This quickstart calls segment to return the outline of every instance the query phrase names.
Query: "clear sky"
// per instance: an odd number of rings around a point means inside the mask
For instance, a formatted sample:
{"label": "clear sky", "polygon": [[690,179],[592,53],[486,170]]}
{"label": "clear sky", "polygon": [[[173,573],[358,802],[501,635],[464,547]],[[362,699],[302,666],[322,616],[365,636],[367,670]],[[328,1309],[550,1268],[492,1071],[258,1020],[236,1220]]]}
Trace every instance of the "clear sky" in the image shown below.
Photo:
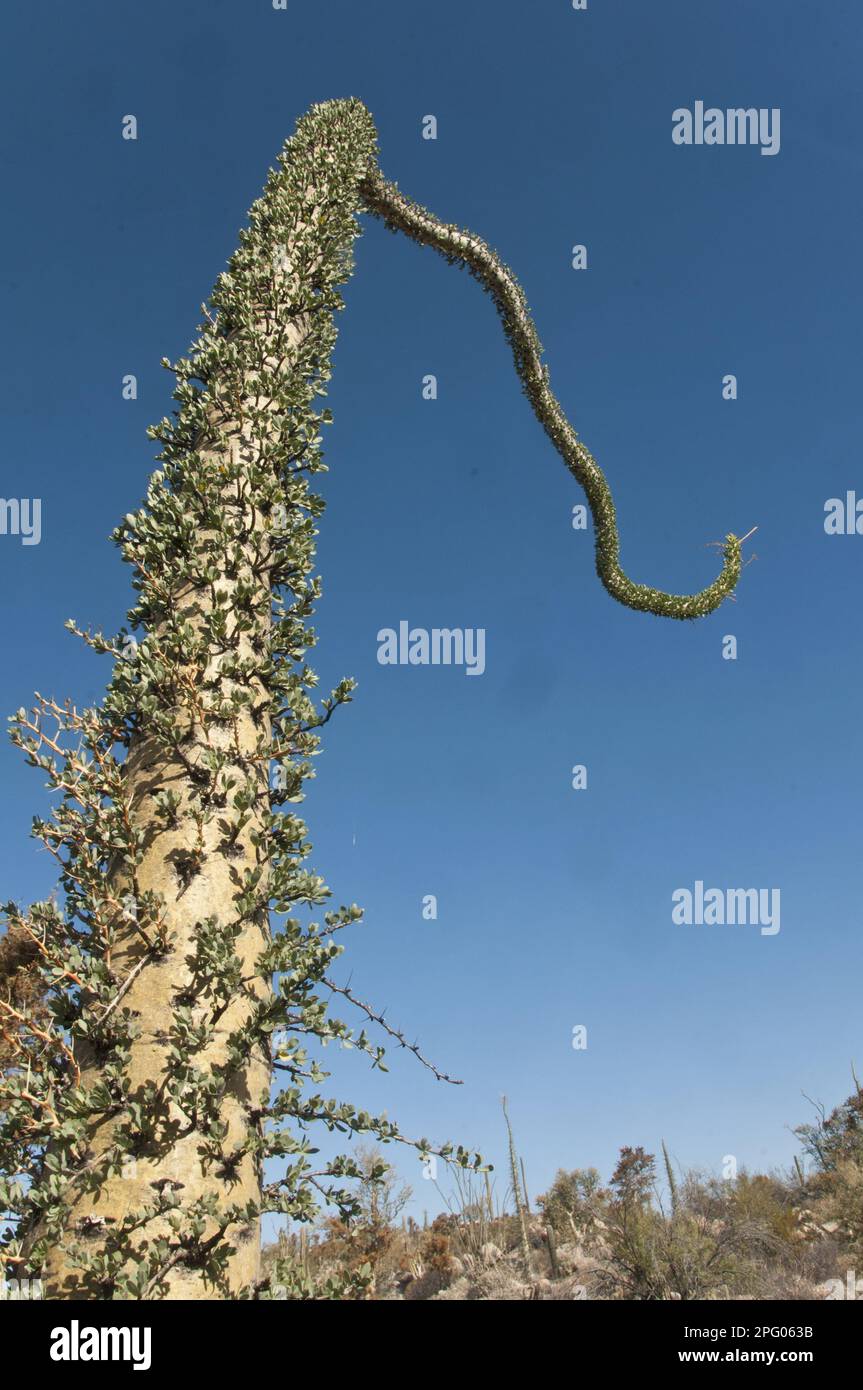
{"label": "clear sky", "polygon": [[[334,1058],[340,1093],[393,1116],[407,1132],[479,1146],[501,1167],[505,1151],[498,1096],[506,1093],[532,1196],[562,1167],[597,1165],[607,1178],[620,1145],[667,1146],[678,1163],[719,1170],[727,1154],[753,1169],[788,1163],[797,1147],[789,1128],[812,1115],[803,1093],[832,1105],[847,1094],[861,1047],[861,536],[826,536],[824,502],[863,486],[860,452],[861,7],[790,0],[594,0],[580,13],[567,0],[357,4],[342,0],[201,0],[62,4],[52,0],[6,13],[0,89],[4,181],[1,495],[42,499],[41,543],[0,535],[0,709],[11,714],[33,692],[96,701],[109,669],[62,628],[65,618],[115,631],[131,601],[130,575],[106,535],[142,495],[155,453],[144,428],[170,410],[171,379],[158,362],[186,351],[205,299],[284,139],[310,103],[348,94],[364,98],[379,122],[382,170],[414,199],[489,239],[525,285],[558,395],[615,491],[625,567],[633,578],[679,592],[702,588],[718,569],[710,542],[757,525],[737,601],[695,625],[656,619],[615,605],[593,575],[592,535],[570,525],[582,495],[529,412],[490,300],[466,274],[366,218],[334,360],[316,658],[323,689],[349,673],[360,680],[356,700],[330,724],[306,811],[320,871],[339,901],[363,904],[368,921],[353,933],[341,973],[465,1085],[445,1088],[403,1056],[381,1077],[353,1054]],[[40,779],[10,744],[0,747],[0,896],[24,901],[48,894],[55,873],[27,833],[46,802]],[[405,618],[412,626],[486,629],[486,671],[378,665],[376,633]],[[781,110],[781,149],[674,145],[671,112],[696,103]],[[708,887],[780,889],[782,927],[674,925],[671,894],[700,880]],[[439,1203],[405,1156],[418,1213]],[[138,375],[138,400],[121,399],[124,374]],[[120,138],[124,115],[138,117],[138,141]],[[587,765],[588,789],[572,790],[573,765]],[[572,269],[572,245],[587,246],[588,269]],[[737,375],[738,400],[723,400],[722,378]],[[422,919],[426,894],[438,896],[438,920]],[[422,118],[437,116],[438,139],[422,139]],[[737,661],[722,659],[724,636],[737,637]],[[438,378],[437,400],[421,397],[427,373]],[[572,1048],[575,1026],[587,1027],[587,1049]]]}

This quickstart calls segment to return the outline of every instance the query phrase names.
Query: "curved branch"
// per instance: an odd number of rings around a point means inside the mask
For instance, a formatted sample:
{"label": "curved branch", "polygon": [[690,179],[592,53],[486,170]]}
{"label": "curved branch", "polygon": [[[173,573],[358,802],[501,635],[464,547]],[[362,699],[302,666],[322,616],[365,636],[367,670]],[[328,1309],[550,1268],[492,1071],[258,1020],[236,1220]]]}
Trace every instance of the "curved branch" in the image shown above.
{"label": "curved branch", "polygon": [[603,472],[577,436],[550,387],[547,367],[541,362],[542,350],[523,290],[510,270],[481,238],[452,224],[445,224],[420,205],[409,200],[372,165],[361,184],[360,190],[368,210],[383,220],[392,230],[402,231],[413,240],[439,251],[450,263],[463,262],[492,297],[513,354],[516,370],[539,423],[586,494],[595,526],[596,568],[601,582],[612,597],[630,608],[676,619],[694,619],[714,611],[733,591],[741,574],[741,540],[733,534],[726,535],[722,548],[724,563],[720,574],[710,586],[693,595],[674,595],[630,580],[620,566],[618,530],[612,496]]}

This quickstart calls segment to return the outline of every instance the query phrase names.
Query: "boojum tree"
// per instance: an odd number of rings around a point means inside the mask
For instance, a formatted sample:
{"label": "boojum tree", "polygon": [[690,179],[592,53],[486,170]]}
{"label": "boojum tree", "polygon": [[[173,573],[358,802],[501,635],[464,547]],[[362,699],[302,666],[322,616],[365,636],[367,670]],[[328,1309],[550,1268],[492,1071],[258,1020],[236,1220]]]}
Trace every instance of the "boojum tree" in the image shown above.
{"label": "boojum tree", "polygon": [[[150,430],[162,449],[143,504],[113,535],[133,570],[137,600],[119,637],[70,628],[114,664],[105,699],[92,709],[40,696],[12,720],[11,736],[59,794],[59,805],[33,831],[58,861],[62,899],[4,908],[8,935],[38,967],[41,990],[0,993],[5,1065],[0,1098],[0,1208],[6,1213],[2,1252],[8,1274],[41,1276],[48,1297],[108,1299],[272,1297],[272,1285],[260,1279],[260,1217],[270,1211],[303,1222],[327,1205],[349,1218],[357,1169],[349,1155],[316,1161],[313,1128],[403,1142],[461,1165],[479,1165],[478,1154],[405,1137],[390,1120],[325,1097],[317,1044],[330,1041],[358,1048],[382,1068],[385,1050],[365,1028],[376,1024],[405,1047],[408,1041],[329,975],[343,929],[362,918],[356,905],[324,911],[318,923],[303,920],[330,897],[323,879],[309,868],[307,828],[296,812],[324,724],[353,694],[349,678],[320,701],[306,654],[316,641],[310,621],[321,588],[313,569],[320,503],[310,481],[323,467],[321,432],[335,325],[363,209],[471,271],[495,301],[527,397],[546,432],[587,495],[595,526],[597,571],[609,594],[629,607],[681,620],[713,611],[737,585],[742,543],[727,535],[720,576],[699,594],[673,595],[630,581],[622,571],[613,500],[601,470],[575,434],[552,393],[525,295],[510,271],[478,236],[441,222],[381,177],[373,119],[358,99],[316,105],[301,119],[252,209],[237,250],[215,286],[189,354],[174,364],[176,411]],[[345,1296],[364,1278],[311,1290],[296,1272],[277,1267],[276,1278],[291,1296]],[[360,1012],[353,1027],[329,1012],[336,995]]]}

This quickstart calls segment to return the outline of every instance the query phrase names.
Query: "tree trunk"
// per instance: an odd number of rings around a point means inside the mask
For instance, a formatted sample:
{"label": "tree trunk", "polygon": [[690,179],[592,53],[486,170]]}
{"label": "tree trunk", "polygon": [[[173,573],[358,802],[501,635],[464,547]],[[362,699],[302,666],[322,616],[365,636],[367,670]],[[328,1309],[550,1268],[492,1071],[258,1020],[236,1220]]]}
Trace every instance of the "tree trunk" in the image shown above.
{"label": "tree trunk", "polygon": [[[127,1073],[128,1093],[134,1097],[151,1081],[162,1082],[168,1074],[169,1031],[178,1006],[188,1003],[194,1022],[211,1026],[210,1039],[193,1057],[200,1071],[220,1074],[227,1065],[226,1040],[249,1019],[256,998],[265,996],[268,986],[255,967],[269,936],[264,913],[246,921],[234,945],[250,993],[240,992],[225,1008],[213,1008],[195,968],[198,924],[212,918],[223,931],[235,917],[238,876],[260,864],[251,833],[263,834],[262,807],[268,803],[268,760],[257,762],[262,793],[250,820],[229,844],[222,815],[196,825],[195,781],[189,770],[203,766],[203,757],[211,748],[234,749],[224,775],[245,782],[262,733],[269,739],[269,721],[264,714],[257,724],[247,712],[223,726],[189,707],[206,680],[214,680],[205,697],[209,709],[214,692],[228,700],[236,683],[217,675],[218,654],[212,653],[204,672],[188,667],[188,698],[175,707],[176,726],[184,731],[181,762],[144,733],[133,741],[126,764],[126,787],[131,824],[141,832],[144,850],[133,879],[122,865],[112,876],[112,893],[134,919],[138,899],[149,891],[162,897],[170,951],[153,959],[133,919],[116,933],[110,964],[119,981],[133,977],[122,1003],[137,1016],[139,1032],[131,1047]],[[235,1169],[214,1169],[200,1155],[201,1135],[192,1116],[164,1096],[149,1117],[159,1135],[117,1173],[105,1177],[94,1192],[81,1191],[68,1205],[69,1232],[98,1239],[102,1221],[115,1222],[149,1204],[167,1181],[185,1206],[215,1191],[232,1203],[258,1201],[261,1175],[253,1153],[245,1151]],[[252,1110],[268,1095],[270,1060],[263,1053],[228,1071],[219,1110],[226,1131],[221,1144],[227,1153],[245,1148]],[[234,1294],[256,1282],[259,1270],[259,1228],[256,1220],[232,1233],[237,1253],[230,1260],[227,1285]],[[65,1246],[54,1245],[44,1273],[47,1297],[81,1297],[81,1273],[68,1263]],[[200,1299],[225,1297],[198,1269],[178,1263],[167,1274],[169,1299]],[[186,586],[178,596],[178,615],[196,628],[212,606],[209,593]],[[102,1080],[102,1063],[86,1044],[78,1048],[82,1087],[92,1087]],[[180,796],[175,826],[166,826],[154,816],[154,794],[168,789]],[[117,1122],[106,1118],[93,1129],[90,1147],[95,1158],[111,1147]],[[140,1234],[147,1242],[171,1234],[167,1216],[148,1223]],[[221,578],[219,588],[230,594],[238,581]],[[236,644],[241,655],[250,655],[246,638]],[[248,579],[248,556],[237,578]],[[259,688],[258,706],[266,706],[266,692]],[[203,1240],[216,1229],[211,1220]],[[266,640],[263,626],[255,637]]]}
{"label": "tree trunk", "polygon": [[[260,1237],[257,1211],[227,1230],[233,1250],[220,1270],[208,1267],[207,1252],[219,1244],[221,1213],[229,1204],[256,1207],[261,1195],[261,1162],[254,1138],[269,1100],[270,1050],[266,1033],[240,1062],[230,1044],[271,995],[270,978],[257,967],[269,939],[268,911],[237,909],[249,873],[257,873],[257,897],[267,898],[269,786],[274,691],[271,683],[272,575],[286,565],[306,581],[314,531],[306,493],[292,494],[290,472],[278,474],[289,438],[298,472],[319,442],[308,437],[310,400],[322,389],[333,339],[331,283],[347,273],[360,176],[368,164],[373,128],[364,111],[358,139],[355,103],[334,104],[313,112],[253,211],[252,226],[213,299],[222,321],[203,348],[222,368],[174,368],[182,382],[202,379],[192,447],[166,489],[156,473],[146,512],[127,518],[127,536],[147,539],[148,518],[174,537],[155,574],[134,555],[151,620],[143,644],[130,654],[149,692],[157,689],[160,727],[153,732],[144,709],[122,770],[124,816],[141,849],[135,865],[120,855],[106,878],[116,923],[105,962],[123,991],[119,1007],[134,1014],[137,1033],[130,1045],[121,1106],[100,1115],[88,1132],[87,1168],[100,1173],[94,1188],[73,1180],[66,1201],[63,1238],[52,1242],[43,1277],[48,1298],[106,1297],[97,1272],[77,1267],[70,1249],[76,1241],[97,1251],[117,1224],[172,1194],[186,1215],[199,1198],[211,1204],[193,1248],[179,1249],[170,1211],[147,1218],[124,1242],[125,1271],[134,1269],[162,1238],[166,1257],[140,1295],[184,1300],[235,1297],[253,1287],[259,1275]],[[207,983],[205,939],[211,933],[234,944],[237,985],[230,998],[212,998]],[[147,1116],[137,1153],[108,1165],[121,1131],[129,1135],[129,1102],[140,1103]],[[105,1061],[88,1042],[75,1048],[83,1092],[105,1084]],[[143,930],[141,905],[158,901],[166,950],[154,950],[152,919]],[[203,1042],[177,1059],[177,1016],[188,1034],[201,1026]],[[208,1114],[196,1104],[194,1086],[202,1081],[214,1087],[217,1100]],[[233,799],[239,786],[248,797],[247,816],[238,831]],[[213,619],[219,607],[230,615],[220,638],[214,636]],[[177,798],[167,817],[156,800],[167,792]],[[214,751],[226,759],[215,778],[209,769]],[[292,413],[286,402],[296,402],[297,439],[291,439]],[[178,500],[191,525],[167,510]],[[184,1104],[184,1069],[193,1086]],[[170,727],[179,732],[178,747],[170,747]],[[232,675],[220,671],[227,654]],[[235,658],[247,668],[237,677]]]}

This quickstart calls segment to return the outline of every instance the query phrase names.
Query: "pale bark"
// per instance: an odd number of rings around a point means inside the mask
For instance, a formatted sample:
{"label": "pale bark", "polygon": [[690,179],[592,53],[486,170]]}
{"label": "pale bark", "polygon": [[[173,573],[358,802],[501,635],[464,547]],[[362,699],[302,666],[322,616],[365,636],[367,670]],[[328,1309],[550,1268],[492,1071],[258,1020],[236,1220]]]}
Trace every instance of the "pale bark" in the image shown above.
{"label": "pale bark", "polygon": [[[237,917],[234,901],[243,872],[260,864],[251,836],[262,831],[262,813],[269,809],[267,758],[252,762],[262,734],[269,740],[268,695],[260,682],[255,690],[258,718],[245,711],[229,723],[204,726],[193,710],[200,672],[190,669],[188,698],[177,705],[176,722],[185,732],[182,762],[145,735],[133,741],[125,767],[131,822],[146,832],[146,848],[137,872],[137,894],[153,891],[164,900],[171,952],[141,964],[148,951],[133,923],[121,930],[110,960],[117,980],[124,981],[141,965],[120,1002],[138,1016],[140,1032],[131,1049],[128,1077],[130,1096],[147,1081],[164,1079],[167,1035],[176,1003],[187,1000],[193,983],[189,965],[199,921],[212,916],[222,925]],[[178,1105],[164,1103],[159,1115],[164,1140],[118,1174],[106,1177],[95,1192],[70,1192],[66,1225],[69,1239],[99,1241],[101,1221],[117,1221],[151,1203],[164,1180],[179,1184],[183,1207],[216,1189],[223,1205],[259,1200],[261,1184],[259,1164],[247,1153],[227,1175],[204,1165],[198,1152],[201,1136]],[[186,763],[196,766],[207,747],[233,748],[237,756],[223,774],[243,782],[251,766],[257,767],[261,793],[257,810],[228,851],[218,815],[198,829],[189,814],[190,775]],[[228,1290],[217,1287],[180,1260],[164,1272],[168,1300],[205,1300],[236,1296],[257,1282],[260,1265],[259,1221],[226,1232],[236,1250],[228,1264]],[[228,1153],[243,1146],[250,1123],[249,1111],[266,1102],[271,1072],[269,1056],[262,1053],[233,1072],[220,1117],[228,1130],[222,1148]],[[92,1297],[90,1280],[68,1260],[68,1239],[53,1246],[42,1274],[47,1298]],[[210,1045],[194,1055],[195,1065],[204,1072],[225,1062],[225,1041],[248,1019],[255,1000],[239,993],[218,1019]],[[256,974],[256,963],[270,935],[264,913],[261,920],[247,922],[235,948],[254,997],[267,995],[270,983]],[[287,372],[310,327],[303,315],[279,329],[277,350],[282,369]],[[212,606],[210,591],[186,588],[176,594],[176,612],[195,628]],[[171,789],[181,797],[176,827],[165,828],[154,818],[154,793]],[[164,1216],[148,1222],[129,1246],[129,1268],[133,1268],[141,1242],[172,1234]],[[91,1131],[90,1148],[94,1160],[111,1146],[116,1122],[106,1118]],[[102,1068],[85,1047],[77,1050],[84,1087],[99,1083]],[[219,433],[247,458],[255,446],[236,425],[222,423]],[[218,590],[229,593],[251,573],[251,556],[235,578],[219,577]],[[126,870],[111,876],[115,895],[122,901],[133,887]],[[206,699],[228,698],[235,683],[219,677],[218,690]],[[195,1020],[212,1018],[212,1006],[200,998],[194,1005]],[[250,635],[240,636],[232,647],[243,657],[252,652]],[[201,851],[200,869],[190,875],[183,870],[190,853]],[[242,521],[259,531],[263,521],[247,505]],[[219,654],[212,654],[206,675],[217,676]],[[265,643],[270,614],[256,636]],[[220,450],[200,448],[203,455],[218,459]],[[217,1228],[209,1224],[203,1241]]]}

